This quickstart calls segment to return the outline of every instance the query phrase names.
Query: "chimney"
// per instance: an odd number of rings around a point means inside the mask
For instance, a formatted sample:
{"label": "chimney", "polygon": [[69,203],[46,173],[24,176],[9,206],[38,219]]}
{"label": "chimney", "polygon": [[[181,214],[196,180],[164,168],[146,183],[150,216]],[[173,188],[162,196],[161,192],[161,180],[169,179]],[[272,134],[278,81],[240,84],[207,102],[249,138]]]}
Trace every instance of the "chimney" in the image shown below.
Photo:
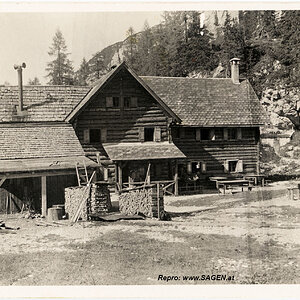
{"label": "chimney", "polygon": [[231,68],[231,77],[232,81],[234,84],[238,84],[240,83],[239,78],[239,69],[240,59],[238,58],[233,58],[230,60]]}
{"label": "chimney", "polygon": [[14,69],[17,70],[18,74],[18,78],[19,94],[19,104],[18,113],[22,112],[23,110],[23,92],[22,75],[22,69],[27,67],[25,63],[22,63],[22,65],[14,65]]}

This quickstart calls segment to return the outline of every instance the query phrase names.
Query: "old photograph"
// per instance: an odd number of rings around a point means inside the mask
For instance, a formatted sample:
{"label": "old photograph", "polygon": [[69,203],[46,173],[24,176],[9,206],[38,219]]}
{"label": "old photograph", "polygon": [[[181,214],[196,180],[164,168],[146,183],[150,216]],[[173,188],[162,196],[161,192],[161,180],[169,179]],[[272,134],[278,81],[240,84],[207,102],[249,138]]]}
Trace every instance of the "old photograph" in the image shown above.
{"label": "old photograph", "polygon": [[300,10],[196,10],[44,12],[0,12],[0,286],[13,286],[206,285],[299,284],[300,240]]}

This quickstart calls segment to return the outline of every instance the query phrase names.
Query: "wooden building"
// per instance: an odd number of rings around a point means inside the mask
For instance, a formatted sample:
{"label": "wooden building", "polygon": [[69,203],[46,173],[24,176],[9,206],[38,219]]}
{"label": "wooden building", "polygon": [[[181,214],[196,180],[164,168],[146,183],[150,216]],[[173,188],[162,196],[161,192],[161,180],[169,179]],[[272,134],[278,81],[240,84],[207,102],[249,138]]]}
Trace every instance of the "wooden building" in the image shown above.
{"label": "wooden building", "polygon": [[[91,168],[102,166],[101,178],[110,182],[112,186],[118,189],[147,182],[162,182],[167,192],[176,194],[198,192],[209,183],[209,176],[222,175],[255,174],[259,172],[259,126],[263,125],[263,112],[258,99],[248,80],[241,80],[238,75],[239,59],[232,59],[232,78],[210,79],[143,76],[138,76],[123,62],[99,80],[93,88],[64,86],[26,86],[20,91],[20,87],[0,87],[0,187],[4,188],[22,200],[32,193],[36,203],[43,203],[44,212],[54,202],[63,202],[62,191],[64,187],[76,184],[75,164],[84,164]],[[48,205],[44,203],[48,195]]]}
{"label": "wooden building", "polygon": [[138,76],[123,62],[102,78],[67,117],[66,121],[73,124],[77,135],[87,155],[95,159],[98,155],[98,160],[110,165],[106,177],[116,182],[119,188],[125,187],[147,181],[164,183],[172,193],[187,192],[198,192],[209,183],[208,178],[214,175],[230,175],[255,174],[259,172],[259,126],[263,124],[263,112],[258,99],[248,80],[239,80],[239,59],[232,59],[232,78],[217,79],[213,78],[205,79],[144,76]]}
{"label": "wooden building", "polygon": [[78,97],[83,97],[86,93],[86,89],[71,87],[55,87],[29,86],[22,89],[21,100],[19,87],[0,87],[0,191],[0,212],[14,212],[22,209],[23,204],[46,216],[47,208],[55,204],[64,204],[64,187],[77,185],[77,181],[75,165],[84,166],[92,169],[99,165],[87,158],[71,124],[64,123],[65,115],[78,101]]}

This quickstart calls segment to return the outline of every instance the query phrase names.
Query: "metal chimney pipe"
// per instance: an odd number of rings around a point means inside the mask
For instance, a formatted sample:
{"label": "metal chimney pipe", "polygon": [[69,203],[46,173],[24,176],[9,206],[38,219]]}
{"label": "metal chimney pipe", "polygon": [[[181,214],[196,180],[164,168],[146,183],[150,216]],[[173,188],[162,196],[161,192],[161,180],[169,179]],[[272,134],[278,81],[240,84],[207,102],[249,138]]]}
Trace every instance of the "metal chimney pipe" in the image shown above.
{"label": "metal chimney pipe", "polygon": [[14,65],[14,69],[16,69],[18,73],[18,79],[19,95],[19,111],[23,111],[23,92],[22,75],[22,69],[27,67],[25,63],[22,63],[22,65]]}

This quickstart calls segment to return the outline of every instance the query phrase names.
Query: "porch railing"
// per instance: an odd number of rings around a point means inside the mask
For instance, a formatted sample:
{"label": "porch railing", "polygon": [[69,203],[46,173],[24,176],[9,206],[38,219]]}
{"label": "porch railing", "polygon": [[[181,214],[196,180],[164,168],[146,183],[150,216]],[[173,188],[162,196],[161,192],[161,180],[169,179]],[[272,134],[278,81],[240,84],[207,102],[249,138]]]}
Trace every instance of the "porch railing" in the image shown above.
{"label": "porch railing", "polygon": [[[175,183],[175,181],[173,180],[163,180],[161,181],[151,181],[150,184],[160,184],[162,187],[164,195],[175,195],[174,189]],[[122,188],[118,183],[117,186],[118,190],[119,190],[137,187],[141,187],[145,185],[145,182],[127,182],[122,184]]]}

